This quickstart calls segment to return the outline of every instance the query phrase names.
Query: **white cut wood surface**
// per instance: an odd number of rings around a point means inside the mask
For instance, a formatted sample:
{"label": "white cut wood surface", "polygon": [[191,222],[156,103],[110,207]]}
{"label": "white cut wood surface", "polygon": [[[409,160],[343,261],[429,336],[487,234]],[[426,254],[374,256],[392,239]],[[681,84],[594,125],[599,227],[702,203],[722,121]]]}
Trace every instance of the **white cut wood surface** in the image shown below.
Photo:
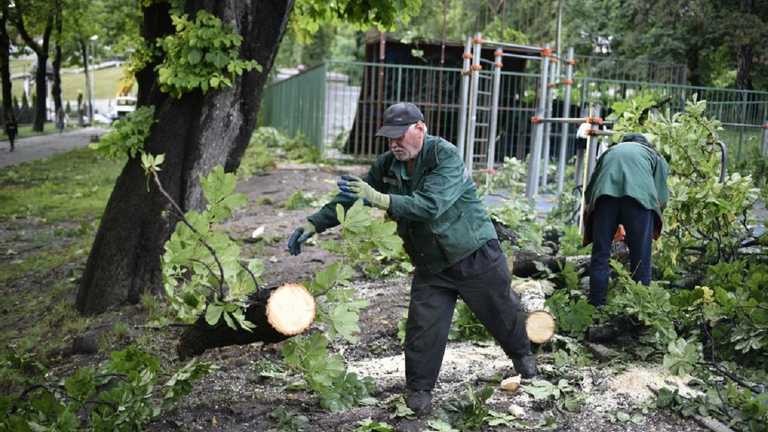
{"label": "white cut wood surface", "polygon": [[266,308],[266,314],[268,322],[275,330],[284,335],[291,336],[298,334],[308,329],[311,324],[314,320],[316,312],[316,306],[315,299],[304,286],[297,284],[285,284],[276,289],[269,298]]}
{"label": "white cut wood surface", "polygon": [[556,323],[554,317],[545,305],[546,297],[554,292],[554,284],[545,280],[539,280],[530,279],[522,281],[516,281],[512,283],[511,288],[520,298],[522,309],[529,314],[526,323],[526,331],[531,342],[539,344],[544,343],[552,339],[556,331]]}

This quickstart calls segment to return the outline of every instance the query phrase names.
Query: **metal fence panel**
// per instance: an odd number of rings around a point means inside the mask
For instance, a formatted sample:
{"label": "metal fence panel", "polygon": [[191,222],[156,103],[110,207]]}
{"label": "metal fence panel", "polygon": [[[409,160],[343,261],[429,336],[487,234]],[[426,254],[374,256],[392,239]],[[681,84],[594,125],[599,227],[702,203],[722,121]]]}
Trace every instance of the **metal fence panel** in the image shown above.
{"label": "metal fence panel", "polygon": [[[458,141],[461,69],[424,66],[332,61],[301,74],[268,86],[263,101],[263,123],[283,130],[291,135],[302,134],[321,149],[331,146],[358,158],[372,158],[387,149],[385,140],[375,137],[375,131],[381,124],[382,113],[388,105],[401,101],[413,102],[422,109],[430,134],[439,135],[454,143]],[[613,102],[637,95],[640,91],[649,90],[672,98],[671,106],[674,111],[683,111],[686,100],[693,96],[707,100],[707,114],[722,121],[726,129],[723,133],[725,140],[733,149],[730,154],[742,159],[749,153],[741,148],[750,144],[761,131],[757,128],[768,119],[768,92],[755,92],[626,80],[577,77],[574,82],[570,117],[585,116],[589,106],[598,105],[609,107]],[[533,73],[502,72],[495,157],[498,164],[508,157],[526,158],[530,150],[531,118],[534,114],[540,75]],[[550,158],[556,159],[558,152],[562,127],[553,127],[550,136]],[[559,91],[554,98],[553,112],[561,113],[563,99]],[[574,132],[567,137],[569,159],[574,153]],[[477,146],[475,153],[478,160],[488,150]]]}
{"label": "metal fence panel", "polygon": [[326,113],[330,107],[326,106],[326,86],[327,74],[325,65],[321,64],[300,74],[270,85],[265,90],[262,102],[263,121],[265,125],[271,126],[281,130],[292,137],[302,135],[307,141],[316,145],[323,151],[325,142],[325,121]]}

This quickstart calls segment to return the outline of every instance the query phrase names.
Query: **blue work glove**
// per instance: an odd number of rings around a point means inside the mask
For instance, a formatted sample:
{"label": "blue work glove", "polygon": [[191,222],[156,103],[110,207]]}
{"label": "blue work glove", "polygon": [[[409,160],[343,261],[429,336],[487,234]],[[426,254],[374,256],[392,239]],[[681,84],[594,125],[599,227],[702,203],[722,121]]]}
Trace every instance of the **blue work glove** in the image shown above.
{"label": "blue work glove", "polygon": [[312,223],[307,222],[307,223],[297,228],[294,231],[289,238],[288,243],[288,250],[291,255],[297,255],[301,253],[301,245],[305,242],[316,233],[316,229]]}
{"label": "blue work glove", "polygon": [[363,180],[355,176],[343,175],[337,184],[342,194],[350,197],[354,199],[363,199],[368,201],[371,205],[384,210],[388,210],[390,203],[390,198],[388,194],[384,194],[377,191]]}

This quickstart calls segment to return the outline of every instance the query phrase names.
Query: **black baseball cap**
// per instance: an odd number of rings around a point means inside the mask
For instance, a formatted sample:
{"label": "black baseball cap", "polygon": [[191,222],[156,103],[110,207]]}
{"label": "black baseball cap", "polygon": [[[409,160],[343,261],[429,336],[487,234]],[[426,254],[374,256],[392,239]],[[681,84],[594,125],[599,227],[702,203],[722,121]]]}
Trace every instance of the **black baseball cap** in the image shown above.
{"label": "black baseball cap", "polygon": [[383,118],[384,116],[383,126],[376,132],[376,136],[380,136],[393,139],[403,136],[408,128],[419,121],[424,121],[424,117],[422,113],[416,105],[406,102],[401,102],[390,106],[384,111]]}

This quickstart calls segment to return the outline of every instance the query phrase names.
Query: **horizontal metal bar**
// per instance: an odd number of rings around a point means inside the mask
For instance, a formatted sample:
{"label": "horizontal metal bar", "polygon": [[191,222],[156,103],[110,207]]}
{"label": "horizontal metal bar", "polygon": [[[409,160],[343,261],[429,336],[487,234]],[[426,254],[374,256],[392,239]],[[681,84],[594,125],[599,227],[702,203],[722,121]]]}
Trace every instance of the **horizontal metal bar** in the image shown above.
{"label": "horizontal metal bar", "polygon": [[502,53],[503,57],[507,57],[518,58],[534,60],[538,61],[542,60],[542,57],[532,56],[518,54],[506,53]]}
{"label": "horizontal metal bar", "polygon": [[451,68],[428,66],[399,64],[381,63],[361,62],[349,61],[331,60],[327,62],[327,66],[337,65],[360,66],[370,66],[381,67],[391,69],[396,69],[400,68],[405,69],[424,70],[428,70],[450,72],[456,72],[460,73],[463,69],[459,68]]}
{"label": "horizontal metal bar", "polygon": [[690,86],[678,84],[663,83],[643,81],[622,80],[616,79],[610,79],[587,77],[576,77],[575,81],[586,81],[590,83],[601,83],[630,84],[638,86],[645,86],[653,88],[664,87],[685,90],[713,91],[740,94],[762,95],[768,97],[768,92],[764,91],[752,91],[733,89],[717,88],[697,86]]}
{"label": "horizontal metal bar", "polygon": [[761,124],[759,125],[751,124],[737,123],[733,123],[721,122],[721,125],[726,126],[735,127],[756,128],[763,128],[766,126]]}
{"label": "horizontal metal bar", "polygon": [[516,49],[523,51],[536,52],[540,52],[545,48],[532,46],[515,44],[501,42],[491,41],[487,41],[483,40],[483,45],[491,45],[499,47],[504,47]]}
{"label": "horizontal metal bar", "polygon": [[591,129],[587,131],[588,135],[597,136],[611,136],[618,132],[611,130],[607,130]]}
{"label": "horizontal metal bar", "polygon": [[[768,100],[754,101],[732,100],[734,101],[711,101],[707,100],[707,105],[737,105],[742,106],[740,105],[760,104],[764,104],[768,103]],[[718,88],[713,90],[719,90]]]}
{"label": "horizontal metal bar", "polygon": [[[587,118],[571,118],[555,117],[547,118],[537,117],[535,122],[550,123],[589,123],[591,119]],[[597,124],[612,124],[614,122],[602,119],[597,120]]]}

